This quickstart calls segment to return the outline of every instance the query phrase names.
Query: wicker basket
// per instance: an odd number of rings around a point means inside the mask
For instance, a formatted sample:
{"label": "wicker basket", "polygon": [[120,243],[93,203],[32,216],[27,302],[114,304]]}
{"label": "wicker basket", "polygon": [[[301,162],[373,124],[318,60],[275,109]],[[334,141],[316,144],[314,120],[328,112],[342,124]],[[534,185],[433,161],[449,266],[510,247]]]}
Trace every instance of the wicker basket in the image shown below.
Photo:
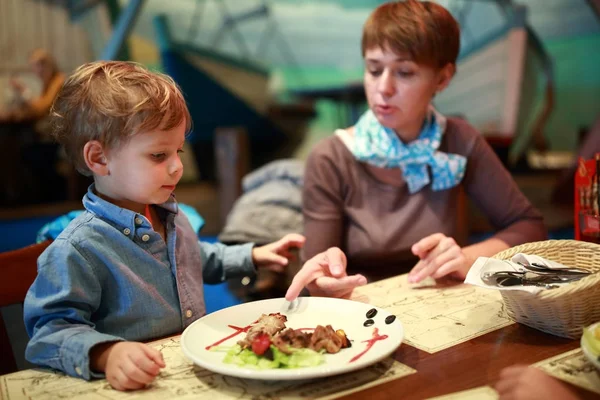
{"label": "wicker basket", "polygon": [[[600,273],[596,273],[580,280],[556,289],[542,291],[536,294],[519,291],[501,291],[508,315],[515,321],[542,331],[559,336],[575,339],[581,337],[582,328],[600,320]],[[517,253],[534,254],[563,264],[567,266],[581,268],[596,272],[600,272],[600,245],[591,243],[572,240],[547,240],[549,241],[534,242],[514,247],[497,254],[492,258],[508,260]]]}

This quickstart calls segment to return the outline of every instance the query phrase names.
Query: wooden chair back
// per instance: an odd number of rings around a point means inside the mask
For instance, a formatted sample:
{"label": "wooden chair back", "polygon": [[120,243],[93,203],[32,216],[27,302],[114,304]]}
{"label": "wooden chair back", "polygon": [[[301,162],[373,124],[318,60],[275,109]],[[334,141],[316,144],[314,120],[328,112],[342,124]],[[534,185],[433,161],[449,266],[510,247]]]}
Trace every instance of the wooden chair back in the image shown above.
{"label": "wooden chair back", "polygon": [[[23,303],[27,292],[34,280],[37,274],[37,259],[42,252],[48,247],[51,241],[49,240],[41,243],[32,245],[16,250],[0,253],[0,308],[15,304]],[[0,355],[0,375],[17,371],[17,366],[10,342],[5,323],[0,313]]]}

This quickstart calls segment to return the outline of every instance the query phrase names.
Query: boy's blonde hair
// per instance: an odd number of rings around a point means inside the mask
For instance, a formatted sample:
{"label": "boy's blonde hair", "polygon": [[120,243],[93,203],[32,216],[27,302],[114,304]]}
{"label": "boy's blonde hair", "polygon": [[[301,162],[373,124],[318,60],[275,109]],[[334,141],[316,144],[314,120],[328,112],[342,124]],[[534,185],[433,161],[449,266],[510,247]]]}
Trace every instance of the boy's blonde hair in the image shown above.
{"label": "boy's blonde hair", "polygon": [[177,126],[185,119],[186,131],[191,130],[191,117],[184,98],[178,85],[167,75],[150,71],[137,63],[113,61],[100,61],[82,65],[67,79],[60,91],[52,107],[51,114],[54,138],[64,147],[67,155],[79,172],[87,176],[92,175],[83,158],[83,148],[88,141],[97,140],[107,149],[115,148],[138,133],[155,129],[168,130]]}
{"label": "boy's blonde hair", "polygon": [[407,1],[394,1],[382,4],[369,16],[364,26],[361,45],[363,58],[366,51],[375,48],[389,49],[397,54],[410,56],[414,62],[436,68],[442,68],[448,64],[455,65],[460,49],[460,29],[458,23],[448,10],[436,3],[429,1],[405,0]]}

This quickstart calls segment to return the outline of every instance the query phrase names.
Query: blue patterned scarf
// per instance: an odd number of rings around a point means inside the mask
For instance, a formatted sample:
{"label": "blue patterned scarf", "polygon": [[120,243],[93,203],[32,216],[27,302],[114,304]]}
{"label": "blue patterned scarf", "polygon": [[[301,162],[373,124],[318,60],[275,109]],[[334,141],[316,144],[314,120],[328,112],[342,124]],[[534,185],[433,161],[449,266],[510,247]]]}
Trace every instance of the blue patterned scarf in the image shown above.
{"label": "blue patterned scarf", "polygon": [[431,106],[418,139],[408,144],[404,144],[393,130],[380,124],[371,110],[363,114],[355,126],[354,140],[351,150],[357,160],[379,167],[392,168],[399,167],[402,171],[410,193],[415,193],[431,182],[426,166],[431,166],[432,188],[435,192],[451,188],[459,184],[464,175],[467,161],[466,157],[456,154],[449,154],[438,151],[446,125],[446,119]]}

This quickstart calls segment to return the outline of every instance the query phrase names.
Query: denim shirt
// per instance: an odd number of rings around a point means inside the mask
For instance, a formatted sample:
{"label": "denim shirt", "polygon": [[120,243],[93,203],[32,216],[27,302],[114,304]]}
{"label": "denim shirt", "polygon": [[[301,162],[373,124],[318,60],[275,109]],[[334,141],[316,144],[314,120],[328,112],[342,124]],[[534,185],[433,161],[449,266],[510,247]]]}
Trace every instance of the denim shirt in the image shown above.
{"label": "denim shirt", "polygon": [[152,227],[150,223],[143,215],[119,207],[98,197],[92,184],[82,201],[86,211],[74,219],[38,259],[38,274],[27,294],[24,305],[24,320],[30,339],[26,351],[26,357],[30,362],[64,371],[68,374],[86,379],[104,376],[90,370],[89,353],[91,348],[100,343],[116,341],[145,341],[178,333],[205,314],[203,283],[217,283],[233,276],[256,273],[251,256],[253,244],[230,246],[200,242],[184,214],[179,212],[174,198],[159,206],[158,210],[166,229],[166,242]]}

